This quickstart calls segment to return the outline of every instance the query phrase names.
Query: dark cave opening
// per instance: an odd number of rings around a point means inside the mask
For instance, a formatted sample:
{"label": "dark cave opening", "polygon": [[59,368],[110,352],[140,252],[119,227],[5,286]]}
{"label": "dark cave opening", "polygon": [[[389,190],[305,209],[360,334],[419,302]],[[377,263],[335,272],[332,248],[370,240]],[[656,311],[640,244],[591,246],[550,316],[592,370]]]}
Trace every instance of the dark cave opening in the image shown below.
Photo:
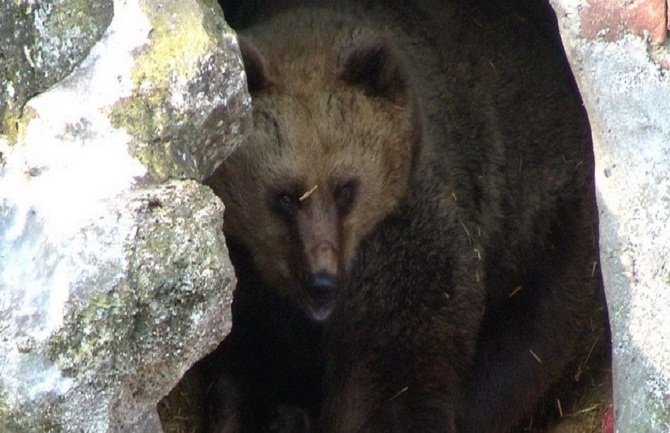
{"label": "dark cave opening", "polygon": [[[445,3],[461,5],[468,13],[462,15],[464,19],[473,19],[476,27],[480,25],[475,17],[481,12],[484,16],[497,14],[514,17],[507,22],[513,23],[515,19],[536,29],[547,50],[551,50],[562,66],[551,73],[559,77],[571,77],[571,72],[564,53],[554,13],[548,1],[524,0],[454,0],[450,2],[432,2],[436,4]],[[206,432],[205,426],[207,417],[205,396],[210,388],[212,381],[210,365],[212,358],[194,366],[186,375],[179,384],[158,406],[165,433]],[[235,29],[241,29],[249,25],[259,16],[271,15],[296,3],[302,5],[316,3],[320,0],[292,0],[283,1],[261,0],[220,0],[219,3],[229,24]],[[289,423],[276,431],[309,431],[300,419],[301,415],[291,415]],[[599,417],[594,415],[594,418],[572,426],[572,431],[582,433],[592,433],[587,428],[599,424]],[[584,395],[580,404],[587,405],[610,397],[602,394],[602,386],[598,384],[598,395]],[[397,2],[381,0],[359,0],[362,5],[377,3],[405,5],[413,3],[412,0]],[[552,409],[547,411],[565,411],[560,402],[546,402]],[[536,425],[522,431],[541,432]],[[512,26],[507,29],[511,33],[517,31]],[[569,78],[576,92],[576,86],[573,79]],[[587,114],[582,111],[583,120]],[[530,63],[536,59],[527,59]],[[238,273],[245,269],[237,269]]]}

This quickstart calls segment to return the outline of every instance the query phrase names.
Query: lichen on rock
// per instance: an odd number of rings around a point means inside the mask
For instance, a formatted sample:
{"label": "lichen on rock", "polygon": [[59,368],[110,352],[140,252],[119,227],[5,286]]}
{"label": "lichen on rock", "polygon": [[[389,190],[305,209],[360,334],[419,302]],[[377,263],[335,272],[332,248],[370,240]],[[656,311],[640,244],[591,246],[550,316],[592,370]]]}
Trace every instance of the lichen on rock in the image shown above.
{"label": "lichen on rock", "polygon": [[[133,154],[147,166],[155,177],[162,180],[171,177],[203,179],[202,175],[210,173],[240,143],[228,140],[222,147],[223,137],[232,137],[249,127],[250,102],[244,86],[243,72],[235,35],[225,22],[217,4],[211,1],[182,1],[172,0],[161,3],[160,9],[149,2],[144,8],[152,28],[148,43],[138,56],[132,73],[133,87],[132,94],[118,102],[112,110],[111,118],[116,126],[125,128],[135,139],[132,144]],[[237,88],[222,83],[239,82]]]}
{"label": "lichen on rock", "polygon": [[[58,239],[58,235],[45,227],[39,202],[27,219],[16,207],[2,219],[14,222],[0,232],[3,248],[1,255],[7,259],[7,243],[16,255],[0,266],[3,300],[0,316],[0,430],[13,432],[54,431],[74,432],[85,425],[90,432],[120,432],[140,421],[176,383],[189,366],[218,344],[230,327],[229,315],[223,313],[231,301],[233,278],[221,229],[222,205],[210,190],[192,181],[175,181],[166,184],[143,188],[112,200],[100,202],[89,223]],[[34,270],[11,269],[20,261],[29,264]],[[30,290],[26,291],[17,281],[23,281]]]}
{"label": "lichen on rock", "polygon": [[[0,279],[0,432],[161,432],[155,406],[191,365],[221,341],[230,328],[229,308],[234,277],[222,232],[223,205],[208,188],[198,184],[240,141],[250,117],[250,102],[234,35],[227,28],[216,3],[209,0],[178,2],[123,0],[96,3],[66,0],[46,2],[4,2],[0,4],[1,39],[6,36],[5,17],[16,19],[17,37],[55,36],[38,47],[33,40],[28,52],[1,47],[0,72],[0,102],[11,92],[14,98],[0,108]],[[57,79],[41,88],[35,82],[39,67],[41,76]],[[92,27],[102,29],[93,41],[83,37]],[[23,82],[7,72],[7,64],[26,77]],[[178,30],[185,41],[171,40]]]}
{"label": "lichen on rock", "polygon": [[72,72],[75,66],[86,56],[110,23],[113,15],[113,0],[108,0],[92,2],[79,0],[55,0],[39,2],[24,0],[20,1],[5,1],[0,4],[0,119],[0,133],[11,127],[11,119],[21,114],[22,107],[29,98],[43,91]]}

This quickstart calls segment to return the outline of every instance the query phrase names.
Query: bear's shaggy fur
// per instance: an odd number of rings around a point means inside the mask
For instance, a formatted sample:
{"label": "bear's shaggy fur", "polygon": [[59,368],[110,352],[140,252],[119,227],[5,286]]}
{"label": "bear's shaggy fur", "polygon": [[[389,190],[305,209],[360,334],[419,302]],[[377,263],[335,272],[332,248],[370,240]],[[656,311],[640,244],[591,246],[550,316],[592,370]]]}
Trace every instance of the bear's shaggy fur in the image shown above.
{"label": "bear's shaggy fur", "polygon": [[236,151],[208,181],[227,206],[224,227],[238,275],[233,331],[209,364],[219,377],[213,392],[214,431],[423,432],[493,433],[510,431],[534,412],[540,402],[564,398],[561,385],[606,349],[605,318],[596,263],[596,235],[589,133],[580,104],[556,48],[525,18],[512,9],[471,1],[459,5],[442,1],[340,1],[258,2],[239,39],[254,107],[254,127],[245,146]]}

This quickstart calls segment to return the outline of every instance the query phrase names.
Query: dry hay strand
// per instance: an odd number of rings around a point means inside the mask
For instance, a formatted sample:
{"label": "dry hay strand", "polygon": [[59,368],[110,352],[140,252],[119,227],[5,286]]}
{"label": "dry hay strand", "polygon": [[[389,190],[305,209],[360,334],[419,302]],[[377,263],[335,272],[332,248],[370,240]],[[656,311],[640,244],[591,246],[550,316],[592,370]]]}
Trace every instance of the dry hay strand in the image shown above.
{"label": "dry hay strand", "polygon": [[585,389],[582,396],[576,400],[570,409],[562,408],[564,415],[547,433],[602,433],[603,420],[606,412],[612,401],[611,384],[611,375],[609,371],[603,371],[593,385]]}

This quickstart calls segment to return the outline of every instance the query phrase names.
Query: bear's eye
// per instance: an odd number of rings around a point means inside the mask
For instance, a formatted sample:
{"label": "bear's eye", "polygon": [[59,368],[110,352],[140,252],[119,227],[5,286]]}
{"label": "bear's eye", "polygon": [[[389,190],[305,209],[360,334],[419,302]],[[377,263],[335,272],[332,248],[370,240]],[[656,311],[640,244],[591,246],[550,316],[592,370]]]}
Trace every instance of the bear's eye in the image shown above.
{"label": "bear's eye", "polygon": [[355,179],[351,179],[336,187],[334,194],[336,204],[341,213],[346,213],[350,211],[355,201],[357,193],[358,187],[358,181]]}
{"label": "bear's eye", "polygon": [[298,208],[298,200],[293,197],[290,193],[284,192],[278,192],[274,198],[273,206],[275,210],[279,213],[284,216],[292,216]]}

